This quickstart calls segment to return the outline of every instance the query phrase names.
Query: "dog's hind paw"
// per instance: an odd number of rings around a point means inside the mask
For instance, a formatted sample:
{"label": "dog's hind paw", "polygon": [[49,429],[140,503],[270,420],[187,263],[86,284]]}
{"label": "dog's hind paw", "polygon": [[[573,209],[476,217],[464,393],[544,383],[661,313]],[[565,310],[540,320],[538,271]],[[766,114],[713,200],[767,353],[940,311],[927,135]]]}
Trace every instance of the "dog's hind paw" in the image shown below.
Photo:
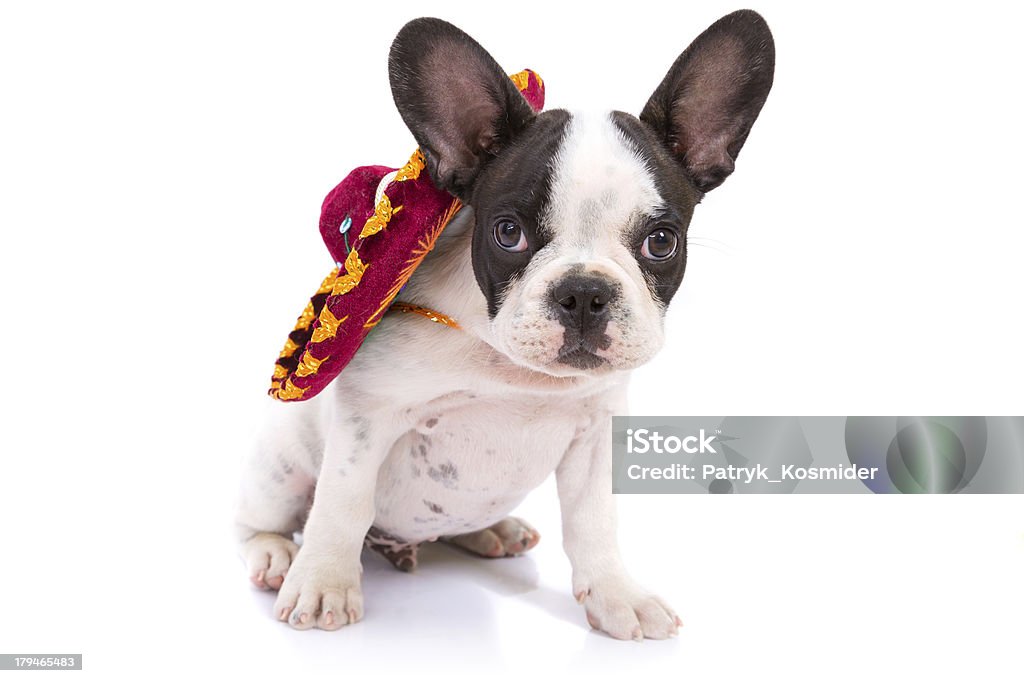
{"label": "dog's hind paw", "polygon": [[461,535],[445,537],[443,540],[482,557],[493,558],[513,556],[524,553],[536,546],[540,539],[540,534],[521,518],[509,517],[485,529]]}
{"label": "dog's hind paw", "polygon": [[265,590],[279,590],[286,574],[298,550],[298,546],[293,542],[278,534],[265,532],[257,534],[244,543],[242,553],[247,565],[250,581],[259,588]]}

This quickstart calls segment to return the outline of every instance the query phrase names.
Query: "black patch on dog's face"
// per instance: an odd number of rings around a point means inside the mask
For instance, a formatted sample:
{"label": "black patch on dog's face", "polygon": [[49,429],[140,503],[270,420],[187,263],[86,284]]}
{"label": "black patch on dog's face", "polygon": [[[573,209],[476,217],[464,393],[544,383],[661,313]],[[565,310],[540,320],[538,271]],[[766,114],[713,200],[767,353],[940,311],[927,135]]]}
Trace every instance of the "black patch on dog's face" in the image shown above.
{"label": "black patch on dog's face", "polygon": [[[547,204],[551,187],[553,158],[560,148],[571,116],[565,110],[550,110],[537,116],[528,129],[483,168],[474,186],[470,202],[475,212],[472,259],[476,279],[487,300],[488,314],[492,318],[497,314],[507,288],[525,269],[534,255],[547,244],[551,237],[540,230],[540,219]],[[503,220],[509,220],[517,224],[526,235],[528,246],[525,251],[514,253],[502,249],[494,239],[495,224]]]}
{"label": "black patch on dog's face", "polygon": [[[570,115],[560,109],[536,115],[501,67],[479,44],[461,30],[439,19],[421,18],[409,22],[397,35],[389,55],[389,75],[396,106],[425,156],[429,174],[437,186],[447,190],[475,209],[472,262],[477,282],[486,298],[489,316],[495,318],[510,285],[552,237],[541,233],[539,221],[549,201],[554,159],[562,145]],[[754,12],[743,9],[720,19],[701,34],[676,60],[637,118],[620,112],[612,113],[613,122],[646,162],[665,205],[657,215],[633,227],[621,237],[636,258],[655,299],[666,306],[681,283],[686,261],[686,229],[702,193],[718,187],[733,170],[734,162],[771,88],[774,71],[774,43],[766,22]],[[647,259],[641,252],[646,237],[658,229],[673,231],[678,241],[675,254],[662,260]],[[497,220],[513,221],[528,238],[527,249],[515,253],[503,249],[494,241],[494,227]]]}
{"label": "black patch on dog's face", "polygon": [[[667,306],[682,281],[686,264],[686,233],[696,205],[704,195],[680,171],[678,162],[674,159],[649,126],[630,114],[616,111],[611,113],[612,121],[639,153],[650,170],[657,190],[665,204],[664,209],[655,216],[641,223],[632,231],[623,235],[626,245],[634,255],[653,295],[662,305]],[[654,261],[644,257],[641,253],[643,242],[652,231],[659,228],[667,228],[676,233],[678,240],[676,255],[663,261]]]}

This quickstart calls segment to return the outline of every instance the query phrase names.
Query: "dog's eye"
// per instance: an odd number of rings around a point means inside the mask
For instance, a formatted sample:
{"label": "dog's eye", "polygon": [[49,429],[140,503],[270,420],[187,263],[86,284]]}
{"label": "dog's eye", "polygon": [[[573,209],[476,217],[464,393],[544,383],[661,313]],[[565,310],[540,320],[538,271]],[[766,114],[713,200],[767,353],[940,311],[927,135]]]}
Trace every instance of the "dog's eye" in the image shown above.
{"label": "dog's eye", "polygon": [[509,220],[500,220],[495,224],[494,231],[494,238],[497,244],[503,249],[507,251],[516,253],[526,251],[528,244],[524,231],[516,224]]}
{"label": "dog's eye", "polygon": [[678,239],[675,232],[666,228],[658,228],[650,233],[645,239],[641,247],[641,255],[648,259],[656,261],[665,260],[673,256],[676,252],[678,243]]}

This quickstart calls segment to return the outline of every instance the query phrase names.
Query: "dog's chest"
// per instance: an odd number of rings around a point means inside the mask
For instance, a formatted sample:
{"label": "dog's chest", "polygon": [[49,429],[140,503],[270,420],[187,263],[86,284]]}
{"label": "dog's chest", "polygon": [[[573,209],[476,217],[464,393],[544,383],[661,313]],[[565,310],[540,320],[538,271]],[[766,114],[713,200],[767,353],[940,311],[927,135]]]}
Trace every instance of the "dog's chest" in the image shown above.
{"label": "dog's chest", "polygon": [[414,430],[404,433],[395,441],[378,476],[375,527],[407,541],[417,542],[445,535],[453,535],[486,527],[503,518],[553,471],[567,450],[581,422],[581,418],[551,400],[522,402],[514,399],[468,397],[458,405],[425,411]]}

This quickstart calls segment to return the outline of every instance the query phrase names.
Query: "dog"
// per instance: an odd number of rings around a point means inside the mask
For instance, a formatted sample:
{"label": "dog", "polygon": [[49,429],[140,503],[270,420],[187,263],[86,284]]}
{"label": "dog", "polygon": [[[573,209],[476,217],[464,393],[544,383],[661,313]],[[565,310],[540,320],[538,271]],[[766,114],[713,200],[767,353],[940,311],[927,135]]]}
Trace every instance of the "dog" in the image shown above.
{"label": "dog", "polygon": [[439,310],[460,322],[458,331],[415,315],[387,314],[344,371],[323,393],[306,402],[275,406],[258,447],[244,460],[236,524],[241,553],[255,585],[278,592],[274,616],[298,629],[335,629],[363,618],[360,551],[368,544],[404,570],[415,566],[418,545],[441,540],[488,558],[519,554],[535,546],[540,534],[509,513],[554,471],[562,514],[564,547],[572,566],[572,589],[591,626],[619,639],[667,638],[676,634],[681,621],[667,604],[629,578],[617,547],[611,463],[611,416],[626,414],[626,387],[631,370],[648,361],[664,345],[663,316],[685,273],[687,230],[697,203],[727,178],[772,85],[775,43],[761,16],[747,9],[726,16],[709,27],[678,57],[638,117],[621,112],[534,111],[492,57],[467,34],[440,19],[416,18],[401,29],[390,50],[389,71],[394,103],[418,144],[432,181],[464,204],[405,288],[401,298]]}

